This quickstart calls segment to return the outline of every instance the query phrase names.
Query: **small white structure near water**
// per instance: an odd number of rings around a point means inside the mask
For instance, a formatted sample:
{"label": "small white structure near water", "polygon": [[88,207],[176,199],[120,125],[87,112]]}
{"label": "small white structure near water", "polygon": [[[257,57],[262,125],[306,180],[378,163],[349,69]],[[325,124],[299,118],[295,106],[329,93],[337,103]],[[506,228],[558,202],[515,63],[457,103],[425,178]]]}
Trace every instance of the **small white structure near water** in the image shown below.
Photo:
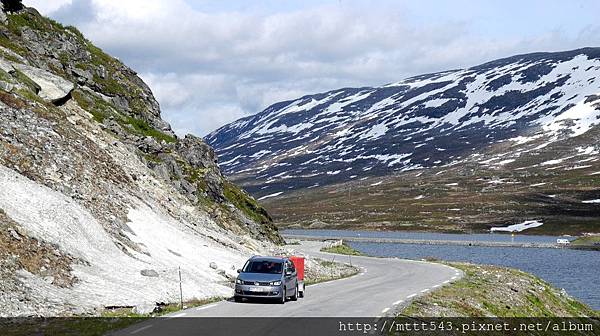
{"label": "small white structure near water", "polygon": [[557,244],[560,245],[569,245],[570,243],[571,242],[567,239],[562,238],[558,238],[556,241]]}

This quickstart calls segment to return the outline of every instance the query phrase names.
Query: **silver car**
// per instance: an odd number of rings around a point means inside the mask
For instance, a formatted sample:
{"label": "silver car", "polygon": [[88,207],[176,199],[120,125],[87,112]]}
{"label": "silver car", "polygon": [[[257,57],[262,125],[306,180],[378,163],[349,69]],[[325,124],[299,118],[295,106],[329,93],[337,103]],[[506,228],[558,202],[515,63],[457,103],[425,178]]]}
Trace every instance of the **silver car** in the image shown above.
{"label": "silver car", "polygon": [[247,261],[242,269],[237,271],[239,274],[236,280],[234,300],[239,303],[244,298],[270,298],[275,299],[281,304],[285,303],[288,297],[294,301],[298,299],[298,282],[296,269],[292,261],[285,257],[270,257],[254,256]]}

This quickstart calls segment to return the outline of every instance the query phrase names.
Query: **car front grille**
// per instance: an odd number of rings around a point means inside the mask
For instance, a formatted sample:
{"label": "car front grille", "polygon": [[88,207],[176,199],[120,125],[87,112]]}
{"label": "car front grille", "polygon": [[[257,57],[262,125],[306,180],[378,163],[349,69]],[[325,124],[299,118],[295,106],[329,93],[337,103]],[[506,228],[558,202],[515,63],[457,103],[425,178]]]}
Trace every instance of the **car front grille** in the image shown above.
{"label": "car front grille", "polygon": [[243,291],[244,296],[245,295],[258,296],[267,296],[270,294],[267,292],[255,292],[247,291]]}
{"label": "car front grille", "polygon": [[246,291],[242,291],[243,296],[244,295],[253,296],[273,296],[278,294],[279,293],[275,294],[277,292],[260,292]]}
{"label": "car front grille", "polygon": [[243,284],[246,285],[264,286],[270,286],[270,283],[268,282],[262,282],[248,281],[244,281]]}

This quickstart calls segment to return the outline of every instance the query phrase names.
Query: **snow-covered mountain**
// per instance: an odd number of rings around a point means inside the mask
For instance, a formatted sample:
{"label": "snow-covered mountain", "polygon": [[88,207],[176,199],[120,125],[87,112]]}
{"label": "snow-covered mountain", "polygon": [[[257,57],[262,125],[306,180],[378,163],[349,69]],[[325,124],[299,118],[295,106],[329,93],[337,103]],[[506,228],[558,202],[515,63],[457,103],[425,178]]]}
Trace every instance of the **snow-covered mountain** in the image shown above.
{"label": "snow-covered mountain", "polygon": [[586,48],[571,51],[520,55],[493,61],[472,68],[422,75],[379,87],[346,88],[302,97],[294,100],[276,103],[258,114],[238,120],[217,130],[204,139],[216,149],[223,171],[258,196],[276,196],[289,190],[315,187],[373,176],[447,165],[485,151],[490,145],[505,142],[519,146],[533,139],[545,139],[550,142],[581,135],[600,122],[600,48]]}

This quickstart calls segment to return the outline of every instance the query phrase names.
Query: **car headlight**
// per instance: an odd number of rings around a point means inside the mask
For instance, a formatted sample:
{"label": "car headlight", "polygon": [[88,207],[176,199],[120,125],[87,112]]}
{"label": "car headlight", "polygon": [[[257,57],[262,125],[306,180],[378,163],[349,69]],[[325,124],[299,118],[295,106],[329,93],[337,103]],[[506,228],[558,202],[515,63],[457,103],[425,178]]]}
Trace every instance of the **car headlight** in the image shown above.
{"label": "car headlight", "polygon": [[277,286],[281,285],[281,281],[274,281],[269,284],[273,286]]}
{"label": "car headlight", "polygon": [[236,283],[239,284],[243,284],[243,281],[240,279],[236,279]]}

